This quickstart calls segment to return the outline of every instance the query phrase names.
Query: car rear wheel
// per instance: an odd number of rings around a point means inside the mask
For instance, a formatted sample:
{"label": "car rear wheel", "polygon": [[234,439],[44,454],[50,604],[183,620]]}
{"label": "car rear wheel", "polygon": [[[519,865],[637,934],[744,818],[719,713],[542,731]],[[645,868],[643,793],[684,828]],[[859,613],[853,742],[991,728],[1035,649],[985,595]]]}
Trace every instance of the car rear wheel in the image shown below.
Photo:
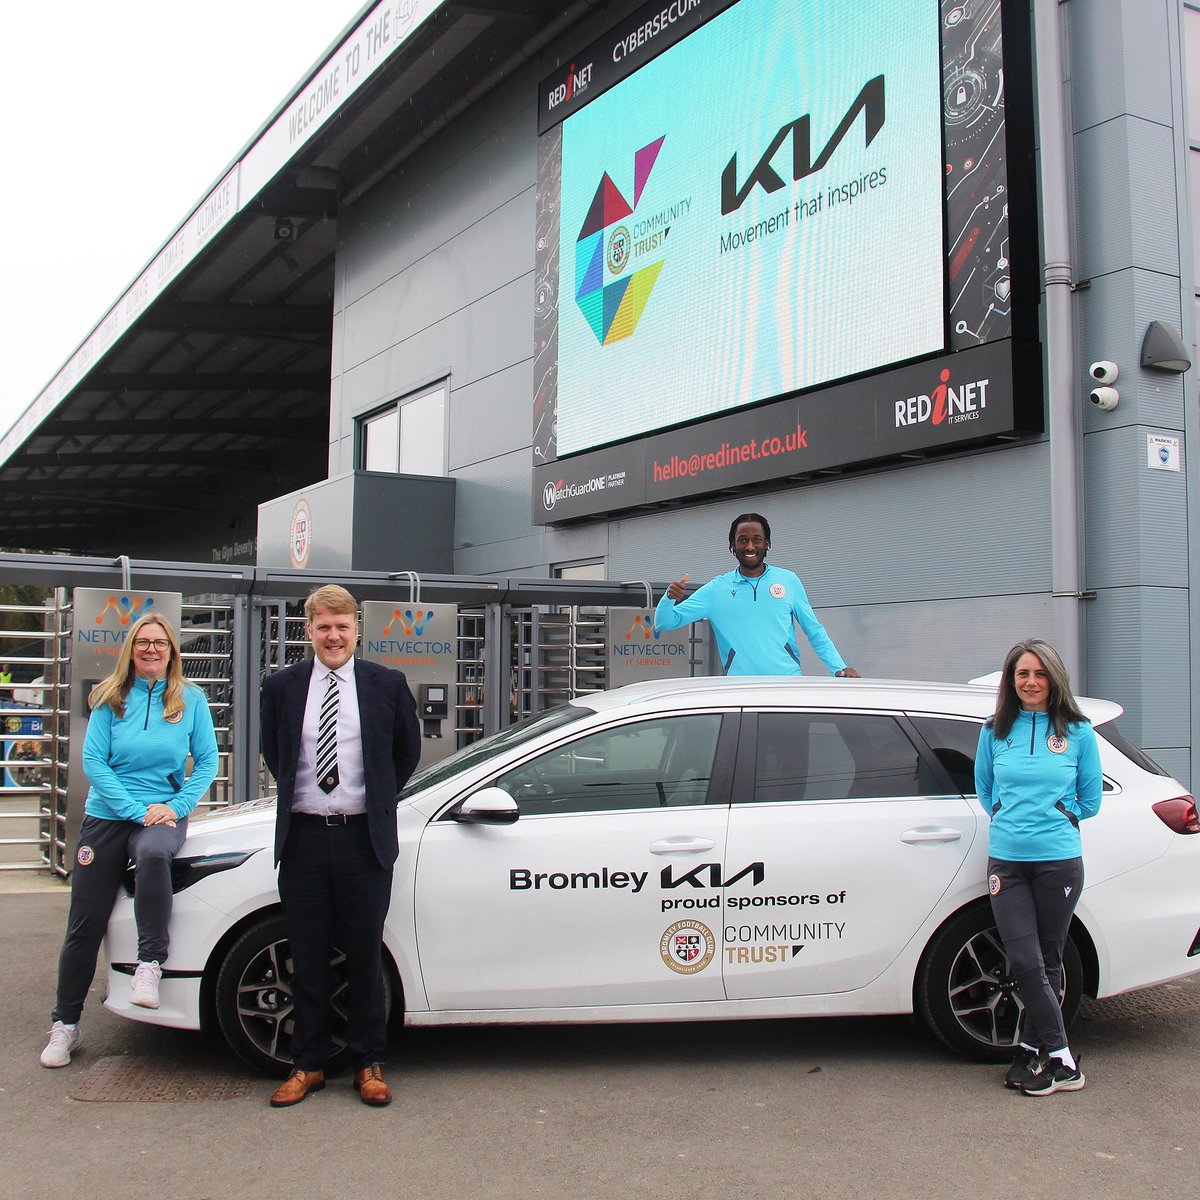
{"label": "car rear wheel", "polygon": [[[222,1033],[233,1052],[254,1069],[273,1076],[284,1076],[291,1070],[291,1040],[294,1023],[291,956],[283,914],[276,912],[257,921],[239,936],[227,953],[218,973],[215,993],[217,1017]],[[326,1070],[337,1070],[346,1057],[347,1012],[346,1007],[347,985],[344,955],[335,949],[331,962],[333,985],[331,997],[332,1052],[326,1063]],[[386,969],[384,973],[385,1007],[391,1012],[393,991]]]}
{"label": "car rear wheel", "polygon": [[[950,1048],[967,1057],[983,1061],[1006,1061],[1021,1038],[1026,1013],[988,905],[978,905],[956,915],[936,933],[925,953],[918,972],[916,998],[918,1012],[931,1031]],[[1081,959],[1073,941],[1068,937],[1063,953],[1063,990],[1060,997],[1065,1025],[1071,1025],[1081,1002],[1083,973]]]}

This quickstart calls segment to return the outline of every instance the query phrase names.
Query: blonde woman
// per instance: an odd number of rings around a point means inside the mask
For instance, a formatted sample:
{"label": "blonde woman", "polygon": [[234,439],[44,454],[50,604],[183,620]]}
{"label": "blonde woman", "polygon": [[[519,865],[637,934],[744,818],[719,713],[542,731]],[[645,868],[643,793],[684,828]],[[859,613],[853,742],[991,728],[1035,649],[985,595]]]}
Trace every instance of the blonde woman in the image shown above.
{"label": "blonde woman", "polygon": [[[78,1024],[117,891],[131,859],[135,868],[135,913],[139,937],[138,959],[130,999],[133,1004],[157,1009],[161,965],[167,957],[172,896],[169,864],[184,841],[188,815],[210,786],[217,772],[217,748],[210,709],[200,689],[184,680],[177,633],[163,617],[152,613],[139,619],[129,631],[113,672],[94,688],[89,698],[91,713],[81,759],[90,785],[71,878],[71,903],[65,939],[60,953],[57,998],[49,1041],[40,1057],[44,1067],[65,1067],[82,1042]],[[184,778],[188,755],[193,759],[192,775]]]}

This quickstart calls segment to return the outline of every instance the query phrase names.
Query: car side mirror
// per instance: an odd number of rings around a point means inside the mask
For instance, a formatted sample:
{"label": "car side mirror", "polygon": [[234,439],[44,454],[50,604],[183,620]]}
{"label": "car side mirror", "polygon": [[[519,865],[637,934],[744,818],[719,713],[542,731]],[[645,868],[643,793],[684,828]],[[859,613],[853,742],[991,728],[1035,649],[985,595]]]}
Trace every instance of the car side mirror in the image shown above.
{"label": "car side mirror", "polygon": [[511,795],[497,787],[487,787],[466,798],[447,815],[452,819],[461,823],[491,825],[507,825],[517,822],[519,815],[519,810],[516,802]]}

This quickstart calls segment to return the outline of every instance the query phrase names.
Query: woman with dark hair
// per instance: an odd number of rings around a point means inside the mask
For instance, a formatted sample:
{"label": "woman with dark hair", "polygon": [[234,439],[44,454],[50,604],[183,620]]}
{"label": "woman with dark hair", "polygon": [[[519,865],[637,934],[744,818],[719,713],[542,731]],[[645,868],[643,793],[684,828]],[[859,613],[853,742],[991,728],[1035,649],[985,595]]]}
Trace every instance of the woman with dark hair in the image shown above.
{"label": "woman with dark hair", "polygon": [[[218,755],[212,717],[203,691],[184,680],[178,636],[163,616],[145,615],[130,628],[112,673],[93,689],[89,698],[90,714],[81,760],[90,784],[71,877],[71,901],[67,929],[59,960],[57,998],[49,1040],[39,1059],[45,1067],[65,1067],[82,1042],[78,1024],[117,891],[131,859],[136,871],[134,906],[139,938],[138,960],[129,1002],[142,1007],[157,1008],[161,963],[166,959],[172,898],[170,864],[184,841],[189,814],[216,777]],[[189,754],[193,760],[192,775],[184,778]]]}
{"label": "woman with dark hair", "polygon": [[1033,638],[1016,644],[1005,658],[995,712],[981,729],[975,768],[976,788],[981,805],[990,817],[988,881],[992,910],[1026,1014],[1022,1042],[1005,1078],[1005,1085],[1033,1096],[1083,1089],[1085,1079],[1068,1045],[1059,999],[1062,986],[1062,952],[1084,879],[1079,822],[1098,813],[1102,792],[1102,774],[1096,734],[1072,695],[1068,673],[1058,653],[1047,642]]}

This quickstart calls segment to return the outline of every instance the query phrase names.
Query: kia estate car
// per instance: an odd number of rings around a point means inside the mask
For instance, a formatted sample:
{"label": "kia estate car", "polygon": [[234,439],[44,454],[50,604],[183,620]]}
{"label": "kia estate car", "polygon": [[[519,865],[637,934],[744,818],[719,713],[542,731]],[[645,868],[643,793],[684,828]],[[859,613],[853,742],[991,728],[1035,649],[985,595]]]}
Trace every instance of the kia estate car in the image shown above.
{"label": "kia estate car", "polygon": [[[988,820],[973,795],[973,761],[980,724],[994,708],[995,687],[849,679],[703,678],[638,684],[578,699],[476,743],[415,776],[398,798],[399,857],[385,936],[385,966],[392,1017],[411,1025],[702,1020],[914,1013],[946,1046],[976,1059],[1006,1059],[1019,1039],[1023,1015],[985,892]],[[272,859],[274,801],[265,798],[193,822],[177,861],[171,947],[156,1011],[128,1004],[137,943],[131,898],[119,898],[108,931],[107,1007],[131,1019],[192,1030],[217,1023],[236,1054],[262,1072],[287,1071],[292,1023],[291,966]],[[1102,812],[1082,825],[1086,876],[1065,956],[1063,1006],[1069,1020],[1085,994],[1102,998],[1200,971],[1200,826],[1193,797],[1116,731],[1119,705],[1081,699],[1099,734],[1104,778]],[[344,993],[338,990],[334,1011],[339,1035],[344,1034]]]}

